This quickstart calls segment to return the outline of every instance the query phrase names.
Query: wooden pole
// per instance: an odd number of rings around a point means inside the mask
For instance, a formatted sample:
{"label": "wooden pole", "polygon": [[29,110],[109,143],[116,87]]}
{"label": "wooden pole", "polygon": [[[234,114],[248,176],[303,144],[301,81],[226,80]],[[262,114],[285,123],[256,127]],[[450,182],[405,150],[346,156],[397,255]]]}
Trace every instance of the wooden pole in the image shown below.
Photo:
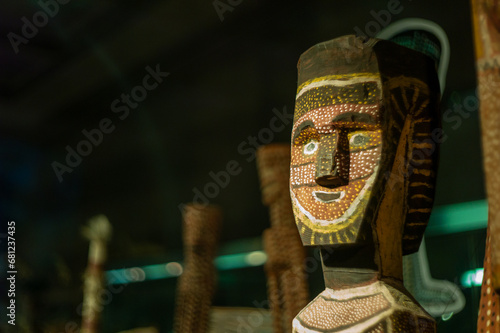
{"label": "wooden pole", "polygon": [[215,282],[216,270],[213,264],[222,216],[221,211],[214,206],[194,204],[189,204],[184,207],[183,222],[184,262],[184,270],[178,281],[176,310],[174,320],[174,331],[178,333],[203,333],[208,332],[210,307],[215,288]]}
{"label": "wooden pole", "polygon": [[488,213],[488,232],[486,250],[486,255],[484,261],[484,275],[481,296],[481,305],[478,320],[478,332],[500,332],[500,317],[498,311],[500,284],[500,177],[497,172],[500,164],[500,67],[500,0],[472,0],[473,20],[475,43],[476,65],[479,89],[480,111],[483,155],[487,197],[489,206]]}
{"label": "wooden pole", "polygon": [[290,156],[290,148],[288,144],[271,144],[260,148],[257,153],[257,161],[264,204],[269,207],[271,227],[265,231],[263,236],[264,248],[268,256],[268,260],[265,266],[268,282],[268,295],[273,318],[273,325],[275,333],[292,331],[292,321],[302,307],[306,305],[309,299],[307,283],[303,267],[305,258],[305,252],[295,225],[289,192]]}
{"label": "wooden pole", "polygon": [[107,258],[107,251],[106,247],[107,243],[111,237],[112,228],[106,216],[102,215],[98,215],[90,220],[88,226],[82,230],[85,237],[89,239],[90,243],[89,248],[88,265],[84,277],[84,294],[82,312],[82,324],[81,333],[95,333],[99,332],[100,317],[103,307],[101,297],[105,282],[103,274],[103,266]]}

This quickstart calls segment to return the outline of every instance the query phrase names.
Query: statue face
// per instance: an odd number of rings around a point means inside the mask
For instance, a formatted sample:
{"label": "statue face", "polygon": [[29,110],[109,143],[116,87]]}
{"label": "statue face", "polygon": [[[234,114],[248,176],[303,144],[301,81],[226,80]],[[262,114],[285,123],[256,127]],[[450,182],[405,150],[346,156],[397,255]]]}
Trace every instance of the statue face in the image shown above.
{"label": "statue face", "polygon": [[382,150],[381,106],[381,82],[378,74],[367,74],[326,75],[305,83],[298,89],[292,138],[291,173],[290,185],[292,201],[297,225],[304,245],[314,245],[348,243],[356,242],[358,235],[379,169]]}

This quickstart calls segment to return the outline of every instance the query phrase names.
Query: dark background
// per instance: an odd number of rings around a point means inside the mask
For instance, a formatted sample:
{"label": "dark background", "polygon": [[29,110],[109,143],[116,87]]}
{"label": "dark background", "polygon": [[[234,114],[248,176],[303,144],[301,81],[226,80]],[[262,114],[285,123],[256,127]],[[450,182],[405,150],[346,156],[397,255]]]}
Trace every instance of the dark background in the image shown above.
{"label": "dark background", "polygon": [[[15,52],[7,35],[12,32],[22,37],[23,16],[33,23],[33,15],[42,9],[37,1],[8,1],[0,5],[0,218],[4,234],[6,221],[15,220],[19,294],[24,305],[17,312],[27,314],[30,321],[24,325],[37,332],[80,321],[75,309],[81,301],[82,277],[87,258],[88,244],[79,231],[89,218],[97,214],[106,214],[114,227],[113,238],[109,245],[108,269],[181,260],[181,217],[179,205],[193,200],[196,189],[202,191],[212,180],[210,173],[225,170],[228,161],[235,160],[242,169],[211,201],[224,209],[224,225],[221,237],[221,244],[246,239],[258,239],[269,223],[267,209],[262,205],[256,167],[249,153],[242,154],[239,145],[250,148],[249,136],[257,137],[257,144],[289,141],[291,122],[269,139],[258,136],[274,116],[273,109],[293,113],[296,84],[296,63],[301,53],[316,43],[354,32],[355,26],[370,35],[367,24],[376,21],[372,13],[387,9],[389,1],[303,1],[269,2],[250,0],[235,1],[220,17],[211,1],[107,1],[73,0],[59,6],[59,11]],[[440,205],[484,199],[477,107],[472,106],[460,114],[456,109],[467,96],[474,96],[476,86],[470,8],[468,0],[401,0],[401,12],[390,16],[391,22],[408,17],[426,18],[441,25],[450,38],[451,56],[442,112],[454,117],[443,120],[443,128],[447,138],[442,144],[436,201]],[[105,307],[103,326],[105,333],[154,324],[166,332],[171,329],[176,279],[166,279],[129,285]],[[485,229],[472,232],[427,238],[432,276],[457,282],[464,270],[483,267]],[[224,306],[252,306],[253,301],[266,300],[265,277],[262,267],[221,272],[214,304]],[[64,173],[60,182],[53,169],[53,161],[65,164],[67,145],[74,149],[85,137],[81,131],[96,129],[103,118],[110,118],[115,128],[69,173]],[[122,121],[110,104],[142,83],[147,66],[171,73]],[[465,289],[468,302],[466,309],[448,321],[439,323],[441,332],[474,332],[477,313],[479,288]],[[310,276],[311,295],[316,295],[324,288],[318,271]]]}

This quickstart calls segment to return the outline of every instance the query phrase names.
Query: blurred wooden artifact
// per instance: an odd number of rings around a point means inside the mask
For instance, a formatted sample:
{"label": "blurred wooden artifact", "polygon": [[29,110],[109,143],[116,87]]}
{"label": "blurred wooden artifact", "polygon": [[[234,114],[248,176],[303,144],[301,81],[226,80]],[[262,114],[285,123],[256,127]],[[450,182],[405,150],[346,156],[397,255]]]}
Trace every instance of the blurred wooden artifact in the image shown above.
{"label": "blurred wooden artifact", "polygon": [[221,210],[213,206],[196,204],[189,204],[184,206],[183,219],[184,265],[184,272],[179,278],[177,289],[176,310],[174,320],[174,331],[178,333],[206,333],[209,329],[209,318],[212,298],[215,290],[216,270],[213,263],[215,256],[222,216]]}
{"label": "blurred wooden artifact", "polygon": [[438,142],[440,133],[438,117],[439,85],[434,62],[423,54],[387,41],[345,36],[313,46],[300,57],[298,68],[299,75],[292,138],[290,189],[296,222],[304,246],[320,246],[326,289],[302,310],[293,321],[293,332],[435,332],[435,323],[431,316],[423,310],[403,285],[402,255],[417,252],[427,224],[433,202]]}
{"label": "blurred wooden artifact", "polygon": [[479,89],[480,113],[482,136],[483,157],[488,205],[488,225],[486,249],[480,311],[478,319],[477,332],[500,332],[500,313],[498,292],[500,291],[500,177],[498,173],[498,168],[500,164],[500,69],[500,0],[471,0],[472,5],[475,42],[476,65]]}
{"label": "blurred wooden artifact", "polygon": [[103,266],[107,258],[107,243],[111,237],[112,232],[112,228],[106,216],[99,215],[90,219],[88,226],[82,230],[83,235],[90,240],[89,250],[88,263],[84,278],[84,289],[82,313],[82,322],[81,333],[94,333],[99,332],[99,328],[101,313],[103,309],[103,304],[101,304],[101,296],[104,289],[105,281],[103,271]]}
{"label": "blurred wooden artifact", "polygon": [[273,317],[274,333],[288,332],[292,331],[292,320],[297,314],[309,301],[308,290],[304,269],[305,251],[301,243],[299,235],[295,226],[289,191],[290,159],[290,144],[272,144],[260,147],[257,153],[257,162],[262,192],[263,202],[269,208],[271,223],[271,228],[266,229],[263,234],[264,248],[268,256],[265,266],[267,277],[269,302]]}

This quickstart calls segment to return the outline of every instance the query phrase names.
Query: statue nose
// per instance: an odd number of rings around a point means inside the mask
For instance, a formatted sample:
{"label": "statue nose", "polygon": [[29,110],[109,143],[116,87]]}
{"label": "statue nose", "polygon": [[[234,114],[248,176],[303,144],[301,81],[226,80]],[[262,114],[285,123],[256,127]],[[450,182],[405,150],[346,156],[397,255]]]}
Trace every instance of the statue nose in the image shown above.
{"label": "statue nose", "polygon": [[315,180],[318,185],[332,188],[348,184],[348,180],[341,174],[342,169],[341,161],[346,159],[340,157],[344,154],[338,142],[342,139],[335,133],[327,134],[321,137],[320,142],[318,155],[317,155]]}
{"label": "statue nose", "polygon": [[326,187],[334,188],[337,187],[344,185],[344,184],[341,178],[337,176],[330,175],[327,175],[316,178],[316,183],[321,186]]}

